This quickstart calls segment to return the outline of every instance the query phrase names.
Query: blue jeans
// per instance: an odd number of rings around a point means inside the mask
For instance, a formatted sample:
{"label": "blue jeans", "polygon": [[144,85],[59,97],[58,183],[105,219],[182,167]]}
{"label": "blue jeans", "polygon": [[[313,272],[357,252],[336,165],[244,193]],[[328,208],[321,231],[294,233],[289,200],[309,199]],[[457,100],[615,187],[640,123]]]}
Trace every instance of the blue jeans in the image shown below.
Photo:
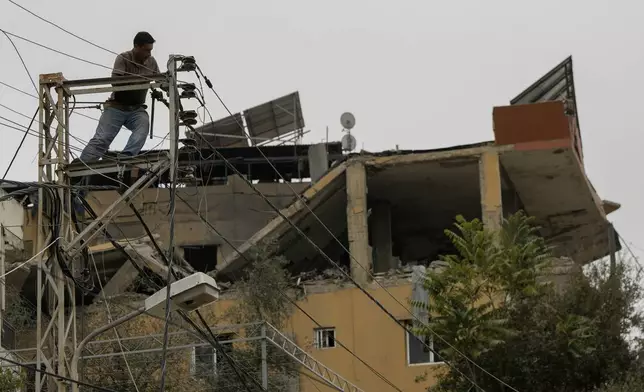
{"label": "blue jeans", "polygon": [[144,146],[149,130],[149,118],[148,114],[144,108],[140,108],[134,111],[124,111],[111,107],[107,107],[102,114],[95,134],[81,153],[80,159],[85,162],[99,159],[107,152],[110,145],[123,126],[132,132],[122,154],[133,156],[138,154]]}

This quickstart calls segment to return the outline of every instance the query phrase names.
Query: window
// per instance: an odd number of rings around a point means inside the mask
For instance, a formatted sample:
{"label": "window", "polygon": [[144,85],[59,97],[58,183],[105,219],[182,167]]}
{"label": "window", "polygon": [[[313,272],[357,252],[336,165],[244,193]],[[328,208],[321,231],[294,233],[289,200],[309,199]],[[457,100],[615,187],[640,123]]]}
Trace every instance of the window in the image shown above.
{"label": "window", "polygon": [[336,346],[335,337],[335,328],[320,328],[315,330],[315,347],[319,349],[333,348]]}
{"label": "window", "polygon": [[[435,343],[431,337],[421,337],[419,338],[409,332],[405,331],[407,351],[406,349],[407,363],[409,365],[416,365],[436,363],[442,362],[439,356],[433,352],[440,352],[440,348],[438,344]],[[408,328],[412,327],[412,322],[408,320],[402,323]]]}
{"label": "window", "polygon": [[[225,362],[217,355],[217,351],[210,345],[199,346],[194,347],[191,354],[191,373],[198,378],[207,379],[217,375],[225,366]],[[218,338],[224,351],[229,354],[232,353],[232,343],[225,343],[225,341],[233,339],[233,335],[219,335]]]}
{"label": "window", "polygon": [[183,247],[184,257],[189,264],[198,271],[203,272],[209,272],[215,269],[217,264],[218,245],[188,245]]}
{"label": "window", "polygon": [[215,375],[217,371],[217,356],[214,348],[208,345],[206,346],[194,347],[192,353],[192,374],[197,377],[202,378],[207,378],[212,375]]}

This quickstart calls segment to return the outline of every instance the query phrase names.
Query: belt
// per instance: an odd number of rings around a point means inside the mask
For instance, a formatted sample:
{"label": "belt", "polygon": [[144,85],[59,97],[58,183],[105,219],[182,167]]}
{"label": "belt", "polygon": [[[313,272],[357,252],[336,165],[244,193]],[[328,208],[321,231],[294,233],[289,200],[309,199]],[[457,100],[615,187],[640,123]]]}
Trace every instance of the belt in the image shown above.
{"label": "belt", "polygon": [[109,107],[124,111],[135,111],[142,108],[147,110],[147,105],[143,104],[131,105],[127,105],[112,101],[107,101],[103,104],[105,108]]}

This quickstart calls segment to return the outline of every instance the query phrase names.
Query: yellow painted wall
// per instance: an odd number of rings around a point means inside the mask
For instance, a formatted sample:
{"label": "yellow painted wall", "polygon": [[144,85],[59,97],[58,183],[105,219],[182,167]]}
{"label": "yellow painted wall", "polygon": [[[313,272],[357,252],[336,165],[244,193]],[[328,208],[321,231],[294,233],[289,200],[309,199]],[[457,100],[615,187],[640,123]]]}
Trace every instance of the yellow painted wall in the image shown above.
{"label": "yellow painted wall", "polygon": [[[350,287],[322,293],[311,293],[298,304],[324,327],[335,327],[336,338],[404,392],[424,391],[443,367],[439,364],[407,366],[405,331],[392,320],[363,293],[357,288]],[[322,363],[367,392],[395,391],[368,368],[339,345],[329,349],[318,349],[313,346],[315,324],[299,310],[295,309],[294,313],[288,323],[289,332],[295,333],[297,344]],[[409,320],[413,317],[385,291],[380,287],[369,290],[371,294],[399,320]],[[408,309],[408,300],[411,294],[411,285],[386,287],[388,291]],[[333,391],[333,390],[304,376],[300,376],[300,391],[304,392]],[[223,300],[205,312],[210,316],[214,313],[220,315],[233,303],[228,300]],[[419,383],[415,382],[415,378],[427,373],[426,381]]]}

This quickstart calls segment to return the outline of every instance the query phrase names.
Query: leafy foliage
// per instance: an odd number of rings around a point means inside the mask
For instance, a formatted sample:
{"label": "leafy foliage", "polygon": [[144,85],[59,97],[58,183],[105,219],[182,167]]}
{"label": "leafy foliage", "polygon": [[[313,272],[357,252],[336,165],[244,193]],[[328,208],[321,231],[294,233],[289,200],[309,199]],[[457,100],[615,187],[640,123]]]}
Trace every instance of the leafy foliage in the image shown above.
{"label": "leafy foliage", "polygon": [[[419,327],[417,333],[433,337],[439,343],[443,337],[450,345],[440,344],[442,356],[486,391],[506,391],[503,385],[466,359],[460,353],[519,390],[542,391],[586,391],[623,374],[625,369],[629,369],[635,357],[624,337],[633,328],[641,328],[642,322],[633,305],[642,297],[638,284],[624,268],[619,268],[614,278],[610,279],[605,268],[595,267],[585,276],[580,270],[564,292],[558,291],[544,279],[553,260],[549,249],[532,224],[532,220],[522,212],[508,218],[497,233],[486,231],[479,220],[467,221],[461,217],[456,218],[456,231],[445,231],[458,253],[441,258],[446,264],[444,269],[428,271],[424,285],[429,293],[429,304],[413,303],[416,307],[423,307],[432,317],[427,328]],[[472,384],[453,370],[444,374],[434,388],[438,391],[468,390]]]}
{"label": "leafy foliage", "polygon": [[[201,312],[211,325],[219,325],[255,323],[265,320],[280,330],[291,313],[291,304],[281,293],[289,293],[290,279],[288,272],[283,268],[287,262],[283,257],[265,256],[273,253],[270,242],[251,249],[251,264],[247,266],[245,274],[225,293],[220,296],[220,302],[225,298],[235,298],[235,304],[216,315],[214,307],[204,308]],[[106,386],[118,391],[133,391],[134,387],[129,375],[130,370],[140,392],[158,390],[160,377],[160,344],[158,339],[145,339],[136,344],[138,350],[151,350],[140,354],[127,354],[127,361],[120,355],[87,360],[85,364],[85,382]],[[193,363],[191,350],[168,350],[167,362],[166,391],[211,391],[227,392],[246,390],[243,382],[239,380],[235,371],[227,362],[221,353],[216,353],[216,364],[209,347],[205,347],[203,358]],[[223,348],[241,371],[256,380],[260,380],[262,359],[260,343],[256,341],[243,343],[225,344]],[[286,366],[290,361],[289,357],[269,344],[267,350],[270,390],[283,391],[291,382],[296,370]],[[163,321],[146,316],[140,316],[118,327],[120,338],[158,334],[163,331]],[[95,309],[88,314],[86,330],[90,331],[108,322],[104,304],[99,303],[91,306]],[[130,312],[134,298],[130,297],[119,300],[110,299],[111,317],[116,318]],[[180,334],[180,328],[171,327],[170,346],[188,346],[195,343],[204,343],[187,334]],[[122,351],[116,341],[107,346],[102,346],[102,351],[115,353]],[[114,332],[104,334],[100,339],[115,339]],[[233,338],[242,337],[244,331],[235,330]],[[247,378],[246,382],[253,390],[253,381]],[[225,340],[228,334],[219,335],[219,341]],[[258,337],[256,330],[245,331]],[[175,324],[183,324],[180,320],[174,318]]]}
{"label": "leafy foliage", "polygon": [[[292,285],[289,274],[285,267],[289,261],[282,256],[265,257],[265,255],[275,255],[272,242],[267,241],[254,247],[248,256],[251,262],[246,271],[245,275],[235,283],[233,287],[236,304],[229,309],[225,318],[239,324],[265,321],[278,329],[283,329],[285,323],[292,313],[293,307],[291,303],[284,295],[290,295]],[[281,391],[288,390],[288,386],[297,375],[297,369],[287,365],[293,362],[288,355],[269,344],[267,348],[267,362],[270,382],[268,390]],[[259,344],[252,345],[239,345],[232,348],[230,355],[236,362],[245,364],[247,368],[257,381],[261,379],[258,371],[261,367],[261,348]],[[216,376],[211,379],[211,385],[215,386],[218,392],[245,390],[243,385],[227,365]]]}
{"label": "leafy foliage", "polygon": [[16,370],[9,368],[0,368],[0,392],[14,392],[21,389],[24,382],[22,373],[17,373]]}

